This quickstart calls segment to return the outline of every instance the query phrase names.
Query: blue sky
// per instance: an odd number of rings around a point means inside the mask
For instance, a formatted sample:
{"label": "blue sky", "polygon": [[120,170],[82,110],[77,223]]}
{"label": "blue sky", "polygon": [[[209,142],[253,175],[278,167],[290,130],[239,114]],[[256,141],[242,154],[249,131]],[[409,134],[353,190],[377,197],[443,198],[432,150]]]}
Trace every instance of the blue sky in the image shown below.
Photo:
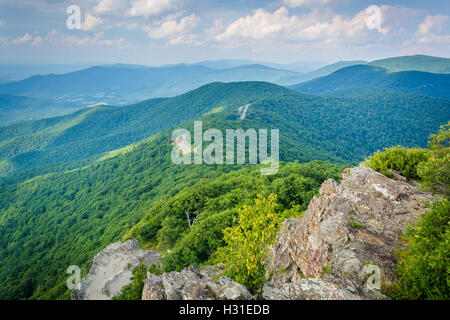
{"label": "blue sky", "polygon": [[[399,55],[422,54],[450,57],[450,1],[388,1],[380,2],[360,0],[234,0],[228,1],[198,0],[0,0],[0,63],[113,63],[117,62],[154,65],[218,59],[247,59],[285,63],[299,61],[331,61],[361,59],[370,60]],[[69,30],[65,24],[69,16],[66,11],[70,5],[77,5],[81,10],[81,28]],[[371,12],[366,9],[375,6]]]}

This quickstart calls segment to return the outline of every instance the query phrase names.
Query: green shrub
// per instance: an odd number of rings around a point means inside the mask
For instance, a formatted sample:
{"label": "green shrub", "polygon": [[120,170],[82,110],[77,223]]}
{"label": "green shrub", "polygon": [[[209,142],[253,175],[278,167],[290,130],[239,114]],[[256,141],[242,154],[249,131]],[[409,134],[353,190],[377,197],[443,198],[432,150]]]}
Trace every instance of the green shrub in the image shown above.
{"label": "green shrub", "polygon": [[419,164],[428,160],[430,154],[429,150],[417,148],[409,149],[398,146],[391,148],[387,148],[382,152],[378,151],[367,160],[366,164],[373,169],[391,178],[392,175],[390,170],[395,170],[400,172],[402,176],[406,177],[408,179],[415,179],[419,178],[418,169]]}
{"label": "green shrub", "polygon": [[228,276],[247,287],[252,294],[260,295],[263,284],[267,281],[265,269],[265,261],[268,254],[268,246],[274,243],[282,221],[281,215],[276,212],[276,194],[270,194],[267,199],[259,195],[253,206],[244,206],[244,208],[239,210],[239,214],[235,221],[235,225],[224,230],[224,239],[227,245],[218,249],[214,256],[215,262],[223,263],[225,269]]}
{"label": "green shrub", "polygon": [[348,225],[350,228],[357,229],[362,229],[363,227],[363,225],[359,223],[352,220],[351,219],[348,223]]}
{"label": "green shrub", "polygon": [[433,192],[445,194],[448,196],[450,195],[450,122],[446,125],[442,126],[438,134],[432,135],[430,138],[429,146],[431,150],[429,159],[419,165],[418,172],[422,180],[423,185],[428,189]]}
{"label": "green shrub", "polygon": [[148,271],[148,272],[153,274],[156,275],[162,275],[162,273],[163,273],[161,269],[156,263],[153,263],[149,266]]}
{"label": "green shrub", "polygon": [[408,228],[405,234],[407,242],[407,249],[399,252],[400,261],[397,271],[399,280],[392,289],[392,294],[395,298],[404,299],[450,299],[450,230],[449,226],[450,222],[450,203],[447,199],[433,204],[431,210],[425,214],[416,225]]}
{"label": "green shrub", "polygon": [[142,296],[142,293],[144,285],[144,281],[147,277],[147,267],[143,263],[133,269],[132,272],[131,283],[123,287],[119,295],[113,297],[113,300],[141,300]]}

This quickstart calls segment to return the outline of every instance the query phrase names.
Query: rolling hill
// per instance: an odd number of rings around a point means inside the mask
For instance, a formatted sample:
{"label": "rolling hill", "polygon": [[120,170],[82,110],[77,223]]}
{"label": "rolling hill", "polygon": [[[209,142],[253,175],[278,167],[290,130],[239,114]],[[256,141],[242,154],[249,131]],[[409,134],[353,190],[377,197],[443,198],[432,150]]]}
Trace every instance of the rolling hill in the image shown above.
{"label": "rolling hill", "polygon": [[366,65],[357,65],[341,69],[327,76],[296,85],[292,86],[291,88],[300,92],[312,94],[339,94],[339,91],[352,89],[357,90],[366,91],[370,89],[380,89],[411,94],[425,95],[445,99],[450,99],[450,92],[448,89],[450,86],[450,75],[446,74],[438,74],[416,71],[390,72],[383,68]]}
{"label": "rolling hill", "polygon": [[0,176],[10,175],[26,169],[63,162],[66,163],[83,159],[132,144],[163,130],[188,120],[197,118],[207,113],[248,104],[257,100],[289,92],[287,89],[266,83],[244,83],[229,86],[225,84],[215,83],[177,97],[153,99],[129,106],[115,107],[100,105],[81,110],[72,114],[61,117],[22,123],[6,127],[0,129]]}
{"label": "rolling hill", "polygon": [[[10,176],[28,169],[59,164],[68,164],[133,144],[154,134],[189,120],[198,118],[204,115],[215,115],[223,118],[219,122],[222,126],[238,112],[239,106],[250,105],[248,113],[251,117],[253,112],[266,117],[253,124],[256,129],[268,122],[279,128],[283,128],[282,137],[294,152],[290,155],[286,150],[282,151],[285,161],[299,160],[303,162],[317,159],[341,162],[356,162],[382,146],[400,143],[425,146],[425,139],[417,140],[418,136],[424,137],[448,118],[449,102],[444,100],[398,94],[380,93],[363,97],[339,98],[322,98],[301,94],[279,86],[262,82],[243,82],[230,84],[218,83],[207,85],[183,95],[172,98],[151,99],[134,105],[122,107],[96,106],[61,117],[22,123],[6,127],[0,129],[0,176]],[[380,116],[397,108],[396,115],[391,115],[390,121],[401,117],[401,112],[408,110],[408,120],[416,123],[425,122],[429,124],[416,127],[417,134],[409,135],[399,129],[406,130],[407,122],[395,123],[398,128],[384,127],[385,131],[393,134],[392,140],[386,137],[365,136],[371,129],[375,133],[380,128],[372,127],[371,121],[378,123],[377,117],[372,119],[373,115]],[[355,126],[353,121],[358,121],[360,127],[367,126],[364,130],[354,127],[356,138],[352,139],[344,132],[343,126]],[[362,123],[357,113],[364,114],[374,105],[378,107],[375,113],[369,112],[366,120],[367,124]],[[421,120],[422,115],[420,111],[424,102],[428,107],[424,112],[428,120]],[[358,144],[357,150],[349,144]],[[349,115],[342,118],[335,118],[345,114]],[[237,124],[232,122],[231,127]],[[366,139],[366,145],[362,142]]]}
{"label": "rolling hill", "polygon": [[423,55],[414,55],[412,56],[404,56],[378,60],[369,63],[369,65],[380,67],[384,68],[390,71],[419,71],[433,73],[450,73],[450,59]]}
{"label": "rolling hill", "polygon": [[18,96],[4,95],[0,94],[0,127],[23,121],[35,120],[45,118],[52,117],[73,112],[81,107],[75,105],[77,104],[62,101],[58,101],[50,99],[43,99]]}
{"label": "rolling hill", "polygon": [[33,76],[24,80],[0,85],[0,93],[12,95],[20,95],[38,98],[47,98],[63,100],[85,106],[100,103],[106,103],[112,105],[123,105],[137,102],[151,98],[173,96],[184,93],[211,82],[219,81],[223,82],[246,81],[267,81],[283,85],[291,84],[301,81],[301,74],[291,71],[276,69],[261,65],[250,65],[221,69],[216,69],[200,65],[178,65],[162,67],[150,67],[119,64],[115,65],[97,66],[66,74]]}
{"label": "rolling hill", "polygon": [[317,78],[321,77],[326,76],[340,69],[356,65],[363,65],[368,63],[365,61],[360,60],[356,60],[354,61],[341,61],[331,64],[322,67],[318,69],[305,74],[303,76],[302,82],[308,81]]}

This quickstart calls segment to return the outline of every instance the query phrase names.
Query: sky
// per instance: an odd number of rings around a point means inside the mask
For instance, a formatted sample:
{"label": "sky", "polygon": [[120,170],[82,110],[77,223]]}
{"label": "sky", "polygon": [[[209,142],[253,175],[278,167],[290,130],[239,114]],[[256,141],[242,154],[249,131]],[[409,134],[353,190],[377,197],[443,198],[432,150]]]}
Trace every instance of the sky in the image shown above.
{"label": "sky", "polygon": [[282,63],[306,61],[372,60],[401,55],[424,54],[450,58],[450,0],[408,0],[379,2],[360,0],[141,0],[0,0],[0,63],[59,64],[84,63],[126,63],[152,65],[160,65],[222,59],[246,59]]}

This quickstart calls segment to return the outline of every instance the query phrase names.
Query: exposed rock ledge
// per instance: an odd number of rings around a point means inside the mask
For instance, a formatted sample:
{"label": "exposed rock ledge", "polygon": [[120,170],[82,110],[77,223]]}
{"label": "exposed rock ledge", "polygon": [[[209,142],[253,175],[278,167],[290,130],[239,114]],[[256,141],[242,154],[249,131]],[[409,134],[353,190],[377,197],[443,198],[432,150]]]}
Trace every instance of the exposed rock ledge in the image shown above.
{"label": "exposed rock ledge", "polygon": [[387,284],[394,280],[394,270],[396,265],[395,250],[402,248],[401,236],[408,225],[414,222],[427,210],[423,203],[435,200],[430,194],[419,191],[419,184],[408,184],[403,177],[396,175],[395,181],[369,168],[361,166],[355,168],[347,169],[341,174],[342,180],[338,185],[333,179],[324,182],[320,190],[321,196],[313,198],[304,216],[298,220],[286,220],[277,236],[277,243],[272,247],[268,263],[268,271],[273,273],[272,281],[264,287],[264,297],[268,299],[381,299],[385,298],[368,279],[368,273],[379,267],[380,284]]}
{"label": "exposed rock ledge", "polygon": [[249,300],[253,297],[245,287],[226,276],[220,276],[221,271],[216,267],[207,266],[201,269],[196,266],[184,269],[180,272],[175,272],[165,273],[161,276],[157,276],[152,274],[148,274],[148,278],[144,283],[144,288],[142,296],[142,300]]}
{"label": "exposed rock ledge", "polygon": [[147,251],[140,248],[138,240],[133,239],[125,242],[120,242],[114,243],[108,246],[94,257],[89,273],[81,282],[78,288],[71,292],[71,300],[110,300],[120,292],[123,286],[131,282],[131,269],[140,264],[144,263],[148,266],[153,263],[158,261],[160,257],[160,253],[155,251]]}

